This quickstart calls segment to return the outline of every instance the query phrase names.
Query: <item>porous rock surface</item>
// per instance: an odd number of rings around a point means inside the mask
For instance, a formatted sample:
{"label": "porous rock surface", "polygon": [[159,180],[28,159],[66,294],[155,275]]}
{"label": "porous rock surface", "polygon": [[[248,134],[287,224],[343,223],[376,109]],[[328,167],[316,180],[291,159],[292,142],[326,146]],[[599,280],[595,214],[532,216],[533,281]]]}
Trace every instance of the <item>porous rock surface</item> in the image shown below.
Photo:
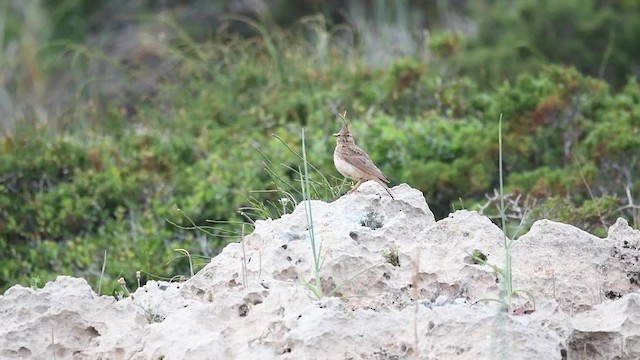
{"label": "porous rock surface", "polygon": [[[230,244],[190,280],[180,283],[150,281],[128,298],[118,301],[108,296],[97,296],[83,279],[62,276],[38,290],[16,285],[0,296],[0,359],[495,359],[640,359],[640,231],[630,228],[623,218],[610,228],[608,238],[602,239],[565,224],[544,220],[536,222],[530,231],[512,244],[513,283],[520,296],[514,296],[512,312],[505,312],[498,301],[504,278],[498,272],[505,268],[503,232],[487,218],[471,211],[458,211],[436,222],[421,192],[403,184],[394,188],[395,202],[374,182],[363,183],[359,191],[330,203],[310,201],[314,238],[320,245],[322,297],[318,299],[307,283],[313,284],[314,265],[304,203],[280,219],[257,222],[255,230],[240,243]],[[495,268],[476,263],[470,255],[482,253]]]}

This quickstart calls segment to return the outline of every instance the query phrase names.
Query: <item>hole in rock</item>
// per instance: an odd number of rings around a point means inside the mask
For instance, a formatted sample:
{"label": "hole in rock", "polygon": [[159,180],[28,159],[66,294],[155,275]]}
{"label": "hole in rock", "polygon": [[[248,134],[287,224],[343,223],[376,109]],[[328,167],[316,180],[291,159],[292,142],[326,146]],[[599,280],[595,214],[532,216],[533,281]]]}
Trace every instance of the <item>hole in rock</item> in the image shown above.
{"label": "hole in rock", "polygon": [[255,292],[251,292],[244,297],[243,300],[245,304],[256,305],[260,304],[264,301],[260,293]]}
{"label": "hole in rock", "polygon": [[617,293],[613,291],[608,291],[605,293],[605,297],[612,300],[621,298],[623,296],[619,293]]}
{"label": "hole in rock", "polygon": [[247,305],[245,304],[241,304],[238,309],[238,313],[240,317],[245,317],[248,315],[249,309]]}
{"label": "hole in rock", "polygon": [[92,338],[100,336],[100,333],[92,326],[90,326],[86,328],[84,332],[88,337]]}

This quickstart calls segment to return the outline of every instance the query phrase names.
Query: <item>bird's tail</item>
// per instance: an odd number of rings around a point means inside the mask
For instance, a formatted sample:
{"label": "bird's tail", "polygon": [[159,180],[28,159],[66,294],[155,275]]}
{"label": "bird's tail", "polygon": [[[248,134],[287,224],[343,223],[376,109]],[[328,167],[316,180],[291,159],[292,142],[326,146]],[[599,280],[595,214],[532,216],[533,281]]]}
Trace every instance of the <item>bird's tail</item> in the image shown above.
{"label": "bird's tail", "polygon": [[377,182],[384,187],[387,192],[394,201],[395,199],[391,192],[389,188],[382,180],[378,179],[373,179]]}

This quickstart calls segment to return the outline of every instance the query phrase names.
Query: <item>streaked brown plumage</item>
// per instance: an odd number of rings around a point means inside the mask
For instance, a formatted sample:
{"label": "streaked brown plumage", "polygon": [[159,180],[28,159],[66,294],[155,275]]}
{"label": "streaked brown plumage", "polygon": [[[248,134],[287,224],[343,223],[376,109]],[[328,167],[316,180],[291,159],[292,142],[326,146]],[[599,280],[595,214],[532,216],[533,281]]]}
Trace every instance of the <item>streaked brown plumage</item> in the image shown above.
{"label": "streaked brown plumage", "polygon": [[357,181],[353,188],[347,194],[354,192],[365,180],[372,180],[382,185],[392,198],[394,198],[389,189],[385,183],[389,183],[389,180],[377,166],[373,162],[363,149],[357,146],[349,130],[348,125],[345,121],[341,131],[333,135],[337,138],[337,144],[334,153],[334,163],[338,171],[344,176]]}

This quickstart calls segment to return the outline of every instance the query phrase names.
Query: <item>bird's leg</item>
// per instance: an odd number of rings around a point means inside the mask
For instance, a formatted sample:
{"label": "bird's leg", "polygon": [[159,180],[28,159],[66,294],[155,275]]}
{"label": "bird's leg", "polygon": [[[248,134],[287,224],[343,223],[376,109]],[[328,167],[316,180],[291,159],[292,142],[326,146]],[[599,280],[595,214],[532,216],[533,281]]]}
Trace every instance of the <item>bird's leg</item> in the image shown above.
{"label": "bird's leg", "polygon": [[354,192],[364,181],[362,178],[361,180],[359,180],[351,190],[346,193],[349,194],[350,194]]}

